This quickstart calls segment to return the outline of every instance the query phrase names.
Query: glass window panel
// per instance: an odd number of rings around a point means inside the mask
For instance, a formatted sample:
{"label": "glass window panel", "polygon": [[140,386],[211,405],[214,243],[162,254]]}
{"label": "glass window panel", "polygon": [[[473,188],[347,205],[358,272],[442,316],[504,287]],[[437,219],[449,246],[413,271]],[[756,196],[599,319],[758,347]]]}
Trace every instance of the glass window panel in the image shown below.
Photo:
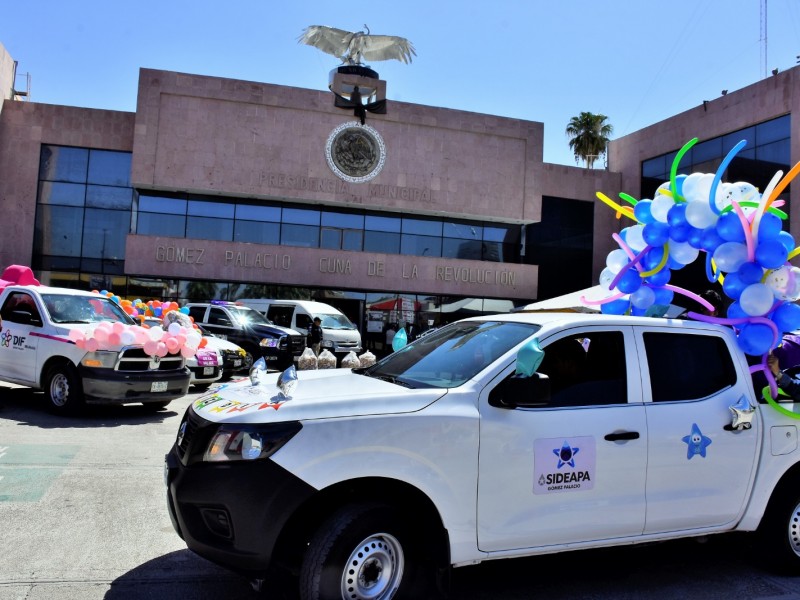
{"label": "glass window panel", "polygon": [[88,182],[91,183],[115,186],[130,186],[131,159],[132,154],[128,152],[111,151],[101,150],[90,150],[89,155],[88,178]]}
{"label": "glass window panel", "polygon": [[124,259],[126,237],[130,229],[130,212],[126,211],[95,209],[86,208],[82,256],[104,259]]}
{"label": "glass window panel", "polygon": [[88,149],[54,146],[42,146],[39,175],[39,180],[64,181],[86,183],[88,159]]}
{"label": "glass window panel", "polygon": [[327,228],[323,227],[320,233],[320,247],[328,249],[341,249],[342,230],[340,229]]}
{"label": "glass window panel", "polygon": [[519,242],[520,228],[516,226],[485,226],[484,228],[483,239],[487,241],[512,242]]}
{"label": "glass window panel", "polygon": [[208,217],[187,217],[186,238],[230,241],[233,239],[233,220]]}
{"label": "glass window panel", "polygon": [[505,257],[505,252],[504,252],[506,244],[495,242],[484,241],[482,247],[482,260],[494,262],[503,262],[509,260],[509,259]]}
{"label": "glass window panel", "polygon": [[321,215],[321,224],[324,226],[337,227],[343,229],[364,229],[364,215],[323,211]]}
{"label": "glass window panel", "polygon": [[352,251],[362,251],[363,232],[359,230],[344,230],[342,233],[342,249]]}
{"label": "glass window panel", "polygon": [[[756,144],[756,134],[755,127],[750,127],[722,136],[722,154],[726,155],[733,148],[743,139],[746,143],[745,149],[750,149],[754,148]],[[740,152],[737,156],[741,156]]]}
{"label": "glass window panel", "polygon": [[442,240],[440,237],[402,234],[401,239],[401,254],[406,255],[410,255],[434,257],[440,257]]}
{"label": "glass window panel", "polygon": [[232,219],[234,216],[234,205],[221,202],[216,202],[189,200],[187,210],[188,215],[204,217],[215,217]]}
{"label": "glass window panel", "polygon": [[481,240],[483,233],[483,227],[478,224],[450,222],[443,222],[443,235],[446,237],[468,239]]}
{"label": "glass window panel", "polygon": [[82,184],[44,181],[40,183],[39,204],[54,204],[76,206],[83,206],[86,190],[86,186]]}
{"label": "glass window panel", "polygon": [[283,224],[281,228],[281,243],[286,245],[304,247],[319,247],[319,227],[304,225]]}
{"label": "glass window panel", "polygon": [[242,221],[236,220],[234,230],[234,241],[277,245],[280,241],[280,225],[277,223],[268,223],[257,221]]}
{"label": "glass window panel", "polygon": [[131,187],[119,187],[88,185],[86,195],[86,206],[122,210],[130,210],[132,205],[133,191]]}
{"label": "glass window panel", "polygon": [[693,153],[693,157],[692,164],[697,164],[722,157],[722,139],[719,137],[696,144],[692,149]]}
{"label": "glass window panel", "polygon": [[45,206],[38,207],[35,229],[34,254],[64,256],[80,256],[84,214],[84,208],[57,206]]}
{"label": "glass window panel", "polygon": [[402,232],[405,234],[412,234],[434,236],[442,236],[442,222],[437,220],[402,218]]}
{"label": "glass window panel", "polygon": [[174,237],[185,237],[186,231],[186,217],[180,215],[164,214],[145,212],[139,212],[136,233],[140,235],[144,235]]}
{"label": "glass window panel", "polygon": [[311,209],[289,208],[283,208],[282,218],[282,222],[303,225],[320,225],[320,211]]}
{"label": "glass window panel", "polygon": [[642,176],[652,178],[662,178],[666,172],[665,161],[665,157],[663,155],[642,162]]}
{"label": "glass window panel", "polygon": [[280,223],[281,219],[281,208],[276,206],[263,206],[240,204],[236,206],[235,214],[235,218],[244,220]]}
{"label": "glass window panel", "polygon": [[186,214],[187,200],[153,196],[139,195],[138,205],[139,211],[144,211],[182,215]]}
{"label": "glass window panel", "polygon": [[374,252],[390,254],[400,254],[400,234],[382,232],[364,231],[364,252]]}
{"label": "glass window panel", "polygon": [[394,217],[373,216],[367,215],[365,218],[365,230],[392,232],[399,233],[401,230],[401,219]]}
{"label": "glass window panel", "polygon": [[756,145],[761,145],[780,140],[790,138],[790,115],[786,115],[781,117],[767,121],[756,126]]}
{"label": "glass window panel", "polygon": [[790,161],[790,141],[788,138],[765,145],[761,145],[756,148],[756,156],[758,161],[771,163],[781,165],[788,168]]}
{"label": "glass window panel", "polygon": [[481,241],[452,238],[444,238],[442,244],[442,256],[446,258],[455,258],[471,260],[482,260],[482,248],[483,244]]}

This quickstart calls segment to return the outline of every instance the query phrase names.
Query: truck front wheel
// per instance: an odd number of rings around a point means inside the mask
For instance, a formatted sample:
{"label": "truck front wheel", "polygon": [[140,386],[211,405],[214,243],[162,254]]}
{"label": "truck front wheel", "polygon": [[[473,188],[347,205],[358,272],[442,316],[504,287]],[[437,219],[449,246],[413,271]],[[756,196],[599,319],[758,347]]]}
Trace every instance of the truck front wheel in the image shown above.
{"label": "truck front wheel", "polygon": [[372,504],[360,504],[343,507],[323,524],[312,538],[302,564],[300,575],[300,599],[305,600],[340,600],[344,598],[356,600],[388,600],[392,598],[428,598],[418,569],[420,554],[414,534],[415,528],[392,507]]}
{"label": "truck front wheel", "polygon": [[774,499],[770,505],[758,532],[761,538],[762,555],[766,564],[770,569],[782,574],[791,575],[800,575],[800,492],[795,489],[784,489],[780,496]]}
{"label": "truck front wheel", "polygon": [[49,403],[49,409],[58,414],[73,414],[79,411],[84,405],[81,381],[76,369],[69,362],[50,366],[45,374],[44,390]]}

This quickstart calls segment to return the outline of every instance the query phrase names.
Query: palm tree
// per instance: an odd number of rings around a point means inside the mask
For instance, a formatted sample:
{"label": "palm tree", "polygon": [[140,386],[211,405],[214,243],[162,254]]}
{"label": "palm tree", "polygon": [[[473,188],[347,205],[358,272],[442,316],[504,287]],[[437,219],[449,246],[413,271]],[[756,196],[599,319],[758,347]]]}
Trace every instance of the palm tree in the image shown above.
{"label": "palm tree", "polygon": [[566,135],[570,137],[569,146],[574,154],[577,165],[580,160],[584,160],[587,168],[591,169],[596,159],[606,153],[609,137],[613,131],[613,126],[605,122],[608,116],[587,112],[581,112],[579,116],[572,118],[566,128]]}

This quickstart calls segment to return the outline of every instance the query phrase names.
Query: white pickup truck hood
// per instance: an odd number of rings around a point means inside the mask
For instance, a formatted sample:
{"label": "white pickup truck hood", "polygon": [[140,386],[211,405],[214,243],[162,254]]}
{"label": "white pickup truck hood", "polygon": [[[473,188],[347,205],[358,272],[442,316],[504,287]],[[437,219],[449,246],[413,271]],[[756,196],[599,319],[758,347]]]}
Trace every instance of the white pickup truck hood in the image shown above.
{"label": "white pickup truck hood", "polygon": [[259,384],[253,387],[248,378],[217,387],[194,402],[193,410],[203,418],[216,422],[245,423],[260,423],[401,413],[418,411],[446,394],[447,390],[437,388],[409,389],[399,385],[354,373],[348,369],[325,369],[312,371],[297,371],[297,383],[289,399],[284,397],[277,386],[278,373],[263,375]]}

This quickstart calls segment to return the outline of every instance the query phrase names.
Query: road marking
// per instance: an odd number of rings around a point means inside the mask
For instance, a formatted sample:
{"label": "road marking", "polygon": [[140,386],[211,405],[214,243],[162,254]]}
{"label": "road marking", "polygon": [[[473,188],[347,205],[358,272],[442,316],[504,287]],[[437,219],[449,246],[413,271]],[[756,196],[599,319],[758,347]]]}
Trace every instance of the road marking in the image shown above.
{"label": "road marking", "polygon": [[64,468],[76,455],[81,446],[61,445],[21,445],[0,447],[0,458],[5,458],[0,468],[0,501],[33,502],[39,501],[61,474]]}

